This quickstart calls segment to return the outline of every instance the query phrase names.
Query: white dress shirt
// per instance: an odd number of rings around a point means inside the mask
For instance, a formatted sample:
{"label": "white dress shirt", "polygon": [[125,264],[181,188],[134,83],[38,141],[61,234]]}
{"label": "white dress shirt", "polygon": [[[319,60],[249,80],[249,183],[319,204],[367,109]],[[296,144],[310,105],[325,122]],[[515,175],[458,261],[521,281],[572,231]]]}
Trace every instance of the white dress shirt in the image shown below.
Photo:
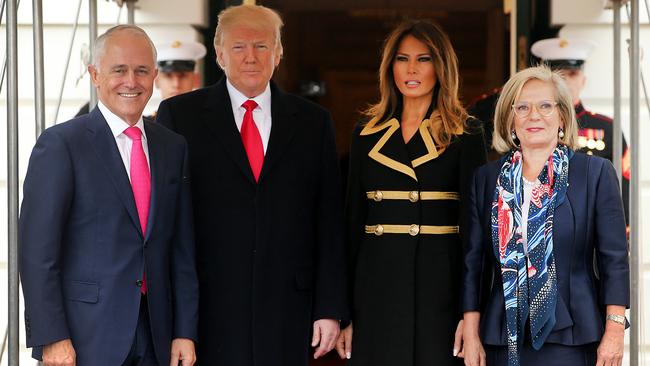
{"label": "white dress shirt", "polygon": [[530,206],[532,199],[532,193],[533,189],[542,183],[537,179],[533,182],[527,181],[524,177],[523,182],[524,192],[522,205],[521,208],[522,212],[521,213],[522,219],[521,226],[523,245],[524,252],[527,257],[528,254],[528,221]]}
{"label": "white dress shirt", "polygon": [[244,102],[250,99],[255,101],[258,105],[253,111],[253,118],[258,129],[262,140],[264,151],[266,153],[267,148],[270,136],[272,122],[271,105],[271,97],[270,84],[267,84],[266,89],[260,94],[252,98],[247,97],[239,91],[227,79],[227,88],[230,98],[235,122],[239,131],[241,131],[245,109],[242,105]]}
{"label": "white dress shirt", "polygon": [[[130,181],[130,162],[132,146],[132,140],[123,133],[130,125],[119,117],[111,112],[101,101],[98,101],[98,107],[103,116],[110,128],[114,137],[127,174]],[[142,116],[141,116],[135,126],[142,131],[142,144],[148,166],[150,167],[147,140]]]}

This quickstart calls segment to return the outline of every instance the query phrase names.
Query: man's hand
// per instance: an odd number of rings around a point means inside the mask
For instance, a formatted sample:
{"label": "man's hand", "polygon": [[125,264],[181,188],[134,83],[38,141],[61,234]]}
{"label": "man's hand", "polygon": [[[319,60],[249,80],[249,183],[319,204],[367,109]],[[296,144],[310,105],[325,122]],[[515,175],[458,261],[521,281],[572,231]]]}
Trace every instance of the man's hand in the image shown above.
{"label": "man's hand", "polygon": [[171,359],[170,366],[178,366],[180,361],[183,366],[192,366],[196,362],[196,358],[194,342],[190,339],[182,338],[177,338],[172,341],[171,348]]}
{"label": "man's hand", "polygon": [[353,327],[351,322],[347,327],[342,330],[339,335],[336,344],[336,349],[341,359],[351,359],[351,355],[352,347],[351,347],[353,332]]}
{"label": "man's hand", "polygon": [[43,346],[43,360],[44,366],[76,366],[76,354],[74,348],[70,339],[66,339]]}
{"label": "man's hand", "polygon": [[339,321],[334,319],[321,319],[314,322],[313,327],[313,336],[311,346],[314,347],[318,346],[314,354],[314,358],[316,359],[326,354],[333,349],[340,331]]}

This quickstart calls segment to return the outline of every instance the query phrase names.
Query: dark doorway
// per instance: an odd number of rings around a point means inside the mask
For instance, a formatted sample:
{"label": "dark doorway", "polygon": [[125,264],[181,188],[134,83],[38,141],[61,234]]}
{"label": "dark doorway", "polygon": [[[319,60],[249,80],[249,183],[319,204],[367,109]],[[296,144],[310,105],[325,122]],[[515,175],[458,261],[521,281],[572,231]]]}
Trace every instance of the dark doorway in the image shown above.
{"label": "dark doorway", "polygon": [[357,0],[353,1],[311,0],[257,0],[259,4],[279,10],[286,24],[283,33],[284,58],[274,78],[287,91],[305,96],[329,109],[336,124],[337,143],[339,154],[344,155],[348,152],[351,132],[361,116],[359,112],[378,99],[378,85],[377,74],[383,40],[393,27],[404,18],[426,18],[440,23],[449,35],[458,55],[461,73],[462,99],[467,103],[480,94],[502,84],[508,76],[508,18],[503,12],[502,0]]}

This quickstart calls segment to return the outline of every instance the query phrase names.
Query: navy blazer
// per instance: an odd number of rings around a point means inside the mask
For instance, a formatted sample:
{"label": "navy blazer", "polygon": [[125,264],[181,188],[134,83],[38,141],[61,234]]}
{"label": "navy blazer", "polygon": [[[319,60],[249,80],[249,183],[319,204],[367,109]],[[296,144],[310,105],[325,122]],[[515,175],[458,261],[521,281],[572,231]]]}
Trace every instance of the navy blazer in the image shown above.
{"label": "navy blazer", "polygon": [[[569,163],[568,189],[565,198],[559,201],[555,211],[553,231],[554,251],[557,273],[558,296],[556,308],[556,324],[546,342],[568,345],[579,345],[599,341],[604,331],[604,306],[609,305],[620,305],[629,306],[629,274],[628,247],[625,231],[625,218],[616,174],[610,162],[604,159],[575,152]],[[485,344],[506,345],[506,325],[502,280],[499,261],[495,258],[491,233],[491,210],[497,178],[503,163],[503,159],[484,165],[475,172],[474,183],[467,200],[464,272],[461,306],[463,311],[481,311],[480,336]]]}
{"label": "navy blazer", "polygon": [[147,297],[155,352],[161,366],[170,362],[170,341],[175,338],[196,338],[198,314],[198,284],[195,268],[195,256],[186,144],[182,137],[154,123],[145,122],[152,182],[151,204],[146,234],[142,233],[130,182],[111,130],[99,110],[95,108],[91,113],[47,129],[39,138],[32,152],[25,181],[19,231],[21,276],[25,301],[25,322],[27,347],[34,347],[33,356],[40,359],[43,346],[66,338],[72,339],[78,365],[121,365],[132,345],[138,319],[141,296],[139,282],[146,267]]}

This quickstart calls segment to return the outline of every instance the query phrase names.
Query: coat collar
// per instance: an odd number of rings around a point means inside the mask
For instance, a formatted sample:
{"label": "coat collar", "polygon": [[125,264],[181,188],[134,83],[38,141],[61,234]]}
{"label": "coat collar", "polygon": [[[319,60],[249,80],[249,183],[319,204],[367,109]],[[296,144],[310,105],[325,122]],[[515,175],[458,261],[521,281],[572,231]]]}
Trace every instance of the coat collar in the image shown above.
{"label": "coat collar", "polygon": [[[396,132],[400,130],[400,123],[397,118],[393,118],[383,123],[379,123],[379,118],[373,118],[363,129],[359,135],[364,136],[369,135],[385,131],[378,141],[373,147],[368,154],[369,157],[383,165],[407,175],[417,181],[418,180],[414,169],[423,164],[436,158],[444,152],[445,147],[437,147],[429,130],[433,125],[430,119],[425,119],[421,124],[416,134],[419,134],[423,141],[426,148],[425,154],[409,161],[400,162],[398,156],[388,156],[391,154],[382,152],[382,150]],[[393,140],[398,139],[403,144],[403,140],[401,136],[396,136]]]}
{"label": "coat collar", "polygon": [[[240,133],[235,123],[231,103],[226,84],[225,76],[216,84],[208,88],[208,94],[201,119],[208,128],[219,140],[228,154],[248,181],[255,183],[254,179],[242,141]],[[295,115],[297,111],[294,105],[290,103],[286,94],[271,80],[271,101],[272,125],[268,145],[259,179],[260,184],[279,159],[295,133]]]}

